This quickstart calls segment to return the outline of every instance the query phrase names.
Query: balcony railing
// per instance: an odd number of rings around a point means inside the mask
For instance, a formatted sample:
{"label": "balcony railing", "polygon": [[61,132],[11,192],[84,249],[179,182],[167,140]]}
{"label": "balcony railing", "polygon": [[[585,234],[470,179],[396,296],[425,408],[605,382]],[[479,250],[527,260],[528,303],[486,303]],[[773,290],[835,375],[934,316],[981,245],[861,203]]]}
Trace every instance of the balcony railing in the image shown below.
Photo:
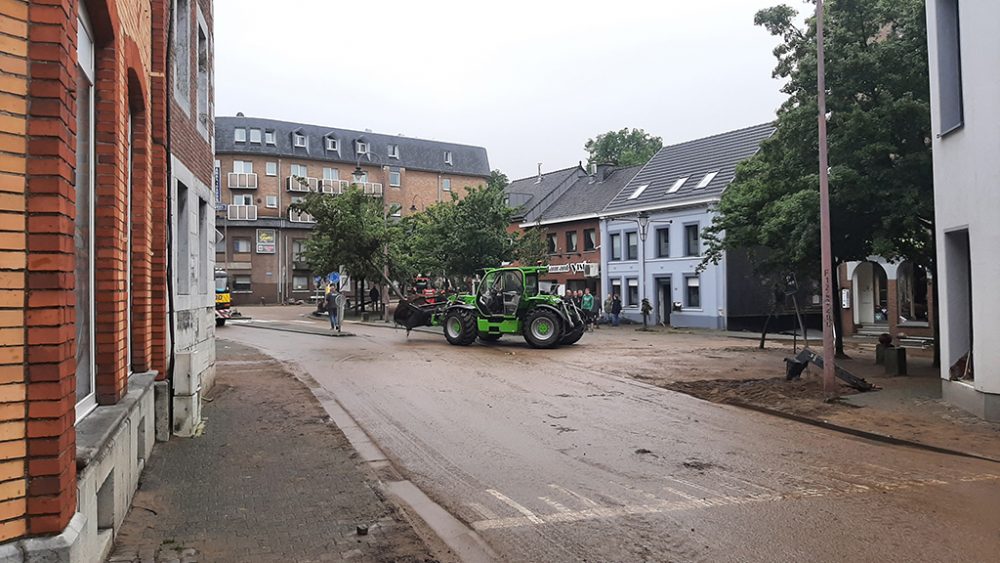
{"label": "balcony railing", "polygon": [[305,212],[297,211],[293,209],[289,209],[289,221],[293,223],[316,223],[316,220],[312,216]]}
{"label": "balcony railing", "polygon": [[366,182],[357,184],[359,188],[363,190],[366,195],[379,196],[383,196],[383,185],[380,183],[372,183]]}
{"label": "balcony railing", "polygon": [[253,221],[257,220],[257,206],[255,205],[232,204],[227,207],[227,219],[232,220],[244,220]]}
{"label": "balcony railing", "polygon": [[294,176],[289,176],[287,179],[287,187],[288,191],[299,192],[314,192],[318,191],[319,180],[317,178]]}
{"label": "balcony railing", "polygon": [[228,173],[228,187],[231,189],[255,189],[258,187],[257,174],[253,173]]}
{"label": "balcony railing", "polygon": [[339,195],[349,188],[350,184],[349,182],[343,180],[333,179],[322,179],[320,185],[321,193]]}

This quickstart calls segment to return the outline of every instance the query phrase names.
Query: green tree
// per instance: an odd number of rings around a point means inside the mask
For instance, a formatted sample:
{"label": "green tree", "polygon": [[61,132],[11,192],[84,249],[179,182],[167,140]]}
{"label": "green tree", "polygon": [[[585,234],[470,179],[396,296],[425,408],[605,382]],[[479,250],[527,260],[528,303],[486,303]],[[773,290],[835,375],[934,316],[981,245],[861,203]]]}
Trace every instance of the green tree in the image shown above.
{"label": "green tree", "polygon": [[498,169],[493,169],[487,184],[489,187],[502,189],[511,183],[506,175]]}
{"label": "green tree", "polygon": [[611,164],[619,166],[631,166],[645,164],[662,146],[662,138],[653,136],[641,129],[631,129],[625,128],[618,131],[609,131],[587,141],[584,146],[585,150],[589,153],[588,164]]}
{"label": "green tree", "polygon": [[[833,265],[874,255],[931,264],[933,197],[930,145],[931,138],[924,0],[827,0],[826,45]],[[718,262],[726,249],[763,249],[757,256],[759,268],[773,272],[793,272],[816,279],[820,263],[815,20],[809,19],[804,30],[795,25],[796,10],[784,5],[758,11],[754,22],[782,40],[773,52],[778,61],[773,76],[787,80],[783,90],[789,97],[778,111],[775,135],[763,143],[760,152],[739,166],[735,180],[722,196],[717,217],[704,234],[709,246],[705,262]]]}
{"label": "green tree", "polygon": [[548,245],[546,237],[547,231],[541,227],[525,229],[516,240],[515,259],[524,266],[547,265],[549,256],[548,249]]}

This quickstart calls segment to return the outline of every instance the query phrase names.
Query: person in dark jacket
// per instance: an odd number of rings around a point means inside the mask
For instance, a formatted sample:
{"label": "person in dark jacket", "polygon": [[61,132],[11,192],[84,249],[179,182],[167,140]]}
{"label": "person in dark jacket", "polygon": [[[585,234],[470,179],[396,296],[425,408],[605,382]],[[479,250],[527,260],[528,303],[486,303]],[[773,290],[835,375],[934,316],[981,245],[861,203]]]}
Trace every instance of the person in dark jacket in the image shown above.
{"label": "person in dark jacket", "polygon": [[344,302],[344,298],[336,286],[332,286],[325,297],[326,309],[328,313],[331,326],[331,330],[341,331],[340,314],[340,309]]}
{"label": "person in dark jacket", "polygon": [[620,323],[620,316],[622,309],[622,303],[619,296],[617,294],[613,294],[612,299],[611,315],[612,319],[612,326],[618,327]]}

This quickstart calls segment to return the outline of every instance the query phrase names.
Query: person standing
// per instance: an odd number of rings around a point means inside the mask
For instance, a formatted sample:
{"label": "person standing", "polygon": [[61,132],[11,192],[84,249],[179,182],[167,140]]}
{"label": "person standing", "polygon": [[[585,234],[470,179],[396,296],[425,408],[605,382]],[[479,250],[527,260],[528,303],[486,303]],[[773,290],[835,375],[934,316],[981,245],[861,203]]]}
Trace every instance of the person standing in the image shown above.
{"label": "person standing", "polygon": [[616,294],[612,294],[612,304],[611,308],[612,320],[612,326],[618,327],[620,323],[620,316],[622,309],[622,303],[619,296]]}
{"label": "person standing", "polygon": [[325,298],[326,304],[326,309],[328,313],[332,330],[336,330],[339,332],[341,329],[340,314],[340,307],[343,302],[343,297],[336,286],[331,286],[330,289]]}
{"label": "person standing", "polygon": [[581,299],[581,307],[585,323],[587,330],[592,331],[593,329],[593,322],[594,318],[593,313],[594,301],[594,297],[590,292],[590,288],[585,288],[584,293]]}
{"label": "person standing", "polygon": [[373,310],[373,312],[379,312],[381,308],[381,292],[377,286],[373,286],[370,291],[369,295]]}
{"label": "person standing", "polygon": [[603,312],[605,316],[604,321],[610,323],[611,321],[611,313],[613,302],[614,293],[609,293],[603,305]]}

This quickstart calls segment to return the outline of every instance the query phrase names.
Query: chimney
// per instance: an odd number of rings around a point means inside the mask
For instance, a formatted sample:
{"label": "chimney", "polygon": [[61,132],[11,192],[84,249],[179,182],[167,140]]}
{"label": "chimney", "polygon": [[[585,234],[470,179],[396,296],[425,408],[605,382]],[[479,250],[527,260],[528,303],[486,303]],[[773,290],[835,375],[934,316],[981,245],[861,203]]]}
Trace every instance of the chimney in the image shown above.
{"label": "chimney", "polygon": [[542,163],[538,161],[537,166],[537,171],[538,169],[536,183],[541,183],[542,179]]}
{"label": "chimney", "polygon": [[595,182],[603,182],[611,173],[615,167],[615,165],[608,163],[591,164],[591,174]]}

